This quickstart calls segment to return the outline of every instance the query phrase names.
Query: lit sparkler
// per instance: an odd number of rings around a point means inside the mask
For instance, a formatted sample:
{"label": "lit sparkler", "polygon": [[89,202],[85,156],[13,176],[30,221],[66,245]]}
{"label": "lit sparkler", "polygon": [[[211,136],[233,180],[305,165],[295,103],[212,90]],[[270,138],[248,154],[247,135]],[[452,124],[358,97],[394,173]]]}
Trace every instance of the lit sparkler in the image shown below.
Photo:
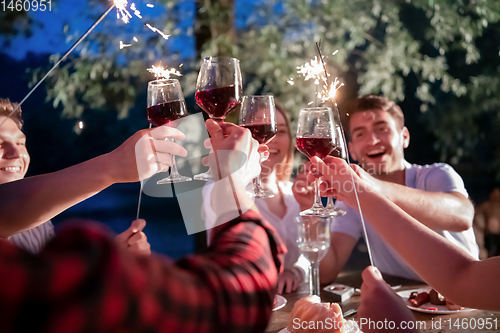
{"label": "lit sparkler", "polygon": [[155,6],[152,4],[147,4],[147,7],[152,8]]}
{"label": "lit sparkler", "polygon": [[[333,101],[335,99],[338,89],[343,86],[343,83],[340,83],[339,79],[335,78],[334,82],[330,84],[328,78],[330,75],[325,70],[322,58],[315,57],[315,58],[303,65],[297,67],[298,70],[297,73],[303,75],[305,80],[313,79],[316,86],[322,84],[322,89],[317,91],[317,96],[321,101],[323,103],[329,100]],[[292,78],[287,81],[290,85],[295,85]],[[335,54],[339,51],[337,51],[332,54]]]}
{"label": "lit sparkler", "polygon": [[171,75],[182,76],[180,72],[173,68],[169,69],[167,69],[161,66],[157,66],[153,65],[152,67],[147,69],[148,72],[152,73],[158,78],[162,78],[169,79]]}
{"label": "lit sparkler", "polygon": [[[37,83],[11,112],[0,124],[0,128],[4,124],[6,120],[12,116],[31,95],[62,61],[66,60],[68,56],[90,33],[109,13],[113,8],[117,8],[117,18],[122,20],[125,23],[129,23],[130,19],[132,16],[127,8],[128,2],[127,0],[113,0],[111,5],[94,23],[73,45],[54,65]],[[164,39],[168,39],[170,36],[155,28],[148,24],[145,25],[153,31],[161,35]],[[137,17],[142,18],[134,3],[129,7]],[[120,40],[120,49],[131,46],[131,44],[125,44]],[[173,71],[167,74],[172,74],[181,76],[179,72]],[[138,42],[137,38],[135,36],[133,41]],[[151,8],[155,6],[148,4],[146,4]]]}
{"label": "lit sparkler", "polygon": [[[335,99],[336,93],[339,88],[344,84],[339,84],[338,78],[335,78],[334,82],[330,84],[328,79],[329,75],[324,58],[321,52],[320,43],[316,43],[317,49],[323,68],[326,87],[328,87],[327,94],[322,97],[326,97],[326,99],[322,101],[330,100],[334,107],[336,106]],[[371,265],[374,266],[370,243],[367,233],[364,219],[359,198],[358,194],[354,181],[353,175],[351,172],[351,179],[360,215],[362,225]],[[338,109],[335,107],[331,108],[335,113],[333,118],[338,118],[338,125],[340,129],[341,134],[344,145],[344,147],[348,147],[346,140],[345,134]],[[351,162],[348,153],[346,159],[349,166]],[[338,51],[338,50],[333,53],[334,56]]]}
{"label": "lit sparkler", "polygon": [[38,82],[28,93],[21,101],[18,106],[13,109],[7,118],[6,118],[0,123],[0,127],[4,124],[6,120],[12,116],[21,106],[29,97],[41,84],[52,72],[61,62],[65,60],[72,51],[81,43],[100,22],[109,14],[113,8],[117,8],[118,11],[117,16],[122,19],[126,23],[128,23],[128,19],[131,15],[126,8],[127,4],[127,0],[113,0],[113,4],[96,20],[93,24],[73,45],[54,65]]}

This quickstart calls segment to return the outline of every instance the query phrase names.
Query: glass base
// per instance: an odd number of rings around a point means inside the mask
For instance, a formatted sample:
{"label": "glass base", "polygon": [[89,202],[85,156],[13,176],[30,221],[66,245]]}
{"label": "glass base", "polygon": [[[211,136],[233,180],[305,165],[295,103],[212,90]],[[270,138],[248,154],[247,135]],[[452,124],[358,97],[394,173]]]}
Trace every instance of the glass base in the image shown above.
{"label": "glass base", "polygon": [[328,208],[326,209],[330,212],[333,212],[337,214],[338,215],[333,215],[336,216],[342,216],[346,214],[346,211],[342,210],[338,208]]}
{"label": "glass base", "polygon": [[157,182],[158,185],[175,183],[182,182],[192,181],[192,178],[180,175],[177,175],[172,177],[170,176],[165,178],[158,181]]}
{"label": "glass base", "polygon": [[247,191],[247,194],[252,197],[257,198],[270,198],[274,197],[274,193],[264,190],[263,189],[259,190],[254,189],[254,191]]}
{"label": "glass base", "polygon": [[213,178],[210,172],[210,171],[207,172],[195,175],[193,178],[196,180],[206,181],[213,180]]}
{"label": "glass base", "polygon": [[328,217],[332,217],[341,216],[345,214],[345,212],[340,210],[336,211],[337,210],[328,210],[323,207],[324,208],[319,208],[311,207],[310,209],[300,212],[300,216],[311,216]]}

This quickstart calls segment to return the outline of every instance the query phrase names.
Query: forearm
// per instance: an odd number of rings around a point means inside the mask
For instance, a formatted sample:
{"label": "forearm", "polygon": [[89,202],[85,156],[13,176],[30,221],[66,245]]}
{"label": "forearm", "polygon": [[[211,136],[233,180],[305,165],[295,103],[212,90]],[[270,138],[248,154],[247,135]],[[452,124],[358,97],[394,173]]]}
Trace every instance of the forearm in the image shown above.
{"label": "forearm", "polygon": [[384,182],[382,193],[398,206],[421,223],[432,229],[439,230],[445,230],[459,232],[469,229],[472,225],[474,210],[473,206],[469,200],[459,193],[428,192],[392,183]]}
{"label": "forearm", "polygon": [[0,221],[0,237],[6,237],[25,229],[31,228],[52,218],[61,212],[97,193],[113,183],[103,172],[106,166],[104,155],[71,167],[49,174],[31,177],[17,181],[0,185]]}
{"label": "forearm", "polygon": [[231,175],[215,182],[210,195],[210,199],[211,207],[215,214],[215,226],[238,217],[239,216],[250,209],[257,211],[256,207],[254,205],[254,200],[247,195],[245,185],[240,182],[237,178]]}
{"label": "forearm", "polygon": [[[497,278],[500,273],[500,265],[490,265],[488,274],[485,269],[482,272],[474,267],[483,264],[476,261],[469,255],[411,217],[389,200],[377,193],[369,193],[364,191],[360,193],[360,200],[364,214],[371,224],[384,239],[391,245],[422,279],[454,302],[464,306],[498,309],[500,305],[479,300],[478,295],[492,295],[491,285],[487,283],[476,284],[472,281],[484,281],[486,276],[493,276]],[[500,299],[499,290],[495,290],[498,295],[490,297],[491,301]]]}
{"label": "forearm", "polygon": [[335,281],[342,268],[338,263],[333,252],[331,246],[327,252],[325,256],[320,262],[320,270],[319,268],[320,276],[320,284],[327,284],[331,283]]}

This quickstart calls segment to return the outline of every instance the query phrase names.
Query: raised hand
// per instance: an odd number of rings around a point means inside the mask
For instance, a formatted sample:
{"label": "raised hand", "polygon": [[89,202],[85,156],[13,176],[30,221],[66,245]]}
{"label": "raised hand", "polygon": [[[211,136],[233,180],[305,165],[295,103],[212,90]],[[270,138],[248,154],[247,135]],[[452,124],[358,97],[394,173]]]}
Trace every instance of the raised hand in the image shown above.
{"label": "raised hand", "polygon": [[168,138],[178,140],[185,140],[185,135],[176,128],[165,126],[160,126],[152,129],[146,129],[137,132],[117,148],[108,154],[104,155],[107,160],[106,166],[111,168],[109,175],[112,179],[112,183],[134,182],[148,178],[158,172],[167,170],[171,164],[171,154],[183,157],[187,155],[187,151],[181,146],[171,141],[164,141]]}
{"label": "raised hand", "polygon": [[150,245],[145,234],[142,230],[146,225],[146,221],[142,219],[137,219],[139,220],[134,220],[129,228],[120,234],[116,236],[115,240],[120,247],[126,250],[135,255],[151,255]]}
{"label": "raised hand", "polygon": [[[379,270],[373,266],[369,266],[362,272],[363,283],[361,287],[361,301],[358,310],[358,320],[361,330],[366,333],[381,331],[373,328],[373,323],[370,328],[369,322],[375,322],[375,326],[379,322],[394,322],[396,328],[404,327],[411,321],[415,321],[415,318],[404,302],[391,288],[383,279]],[[418,332],[418,330],[391,329],[391,332]]]}

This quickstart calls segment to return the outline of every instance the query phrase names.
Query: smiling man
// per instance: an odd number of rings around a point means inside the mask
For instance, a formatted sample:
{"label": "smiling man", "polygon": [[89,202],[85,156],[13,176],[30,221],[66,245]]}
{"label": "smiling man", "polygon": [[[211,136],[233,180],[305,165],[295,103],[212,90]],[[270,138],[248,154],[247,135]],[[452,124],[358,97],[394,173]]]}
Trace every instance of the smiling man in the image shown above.
{"label": "smiling man", "polygon": [[[477,259],[478,249],[472,227],[474,209],[470,201],[462,179],[451,166],[443,163],[437,163],[430,165],[409,164],[404,157],[404,149],[408,147],[410,139],[409,131],[404,125],[404,115],[400,108],[393,102],[384,97],[369,95],[357,99],[347,111],[348,119],[349,151],[354,160],[358,161],[363,170],[359,171],[360,177],[368,182],[381,194],[385,196],[413,217],[463,249]],[[344,216],[335,218],[331,226],[331,246],[326,256],[321,262],[320,272],[322,282],[332,282],[344,266],[359,238],[364,236],[359,210],[350,207],[339,201],[337,206],[347,212]],[[421,280],[397,254],[391,247],[387,245],[365,219],[368,238],[375,266],[385,273],[412,279]]]}
{"label": "smiling man", "polygon": [[[0,123],[3,123],[0,128],[0,184],[11,182],[24,178],[30,162],[30,157],[26,148],[26,137],[21,130],[23,125],[22,114],[20,107],[8,120],[8,117],[15,106],[7,99],[0,99]],[[45,244],[54,236],[54,227],[50,220],[33,228],[22,231],[9,237],[9,241],[26,250],[32,253],[36,253],[40,251]]]}
{"label": "smiling man", "polygon": [[[26,148],[26,135],[21,131],[23,124],[21,108],[17,108],[17,111],[10,115],[17,104],[11,102],[7,99],[0,99],[0,141],[0,184],[11,182],[24,178],[30,163],[30,157]],[[54,235],[54,227],[51,221],[49,220],[45,222],[29,229],[23,230],[10,236],[8,240],[18,246],[32,253],[38,253]],[[144,220],[137,220],[132,223],[130,228],[117,236],[116,240],[118,244],[132,253],[140,255],[146,255],[150,254],[150,245],[147,241],[147,237],[142,231],[146,223]]]}

